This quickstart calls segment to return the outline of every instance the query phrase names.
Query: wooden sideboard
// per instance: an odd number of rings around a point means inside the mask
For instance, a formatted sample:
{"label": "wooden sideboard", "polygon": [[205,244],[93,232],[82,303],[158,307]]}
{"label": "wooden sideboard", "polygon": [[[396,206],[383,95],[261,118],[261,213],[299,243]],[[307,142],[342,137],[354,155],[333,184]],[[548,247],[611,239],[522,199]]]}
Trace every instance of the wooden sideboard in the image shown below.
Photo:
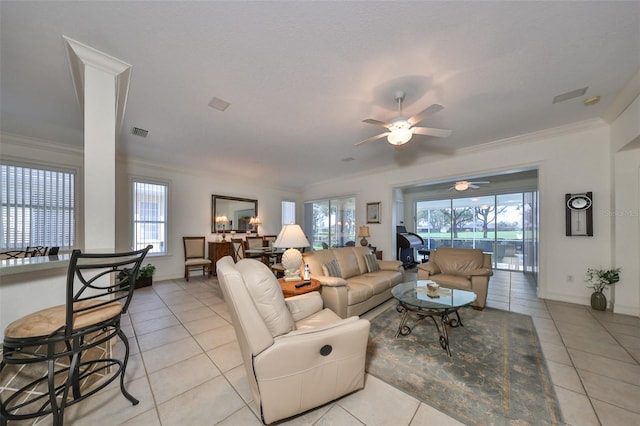
{"label": "wooden sideboard", "polygon": [[208,242],[208,250],[209,258],[212,262],[211,270],[213,275],[217,275],[216,266],[216,262],[220,259],[225,256],[231,256],[235,259],[234,250],[232,242],[228,241],[222,241],[220,242]]}

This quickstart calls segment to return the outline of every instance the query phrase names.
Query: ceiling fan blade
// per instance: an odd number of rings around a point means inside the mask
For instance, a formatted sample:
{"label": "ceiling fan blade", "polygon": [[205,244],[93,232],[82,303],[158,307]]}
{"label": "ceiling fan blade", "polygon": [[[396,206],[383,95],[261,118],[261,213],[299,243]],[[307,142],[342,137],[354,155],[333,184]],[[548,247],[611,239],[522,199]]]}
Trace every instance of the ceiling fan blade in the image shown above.
{"label": "ceiling fan blade", "polygon": [[407,120],[412,126],[422,121],[432,115],[444,109],[444,107],[438,104],[433,104],[426,109],[411,117]]}
{"label": "ceiling fan blade", "polygon": [[361,120],[365,123],[371,124],[387,128],[392,125],[389,123],[388,123],[373,119],[364,119],[366,120]]}
{"label": "ceiling fan blade", "polygon": [[474,189],[479,189],[480,187],[471,183],[469,183],[469,188]]}
{"label": "ceiling fan blade", "polygon": [[357,146],[375,141],[384,137],[390,134],[390,132],[385,132],[383,133],[382,133],[364,140],[359,142],[354,145]]}
{"label": "ceiling fan blade", "polygon": [[425,135],[439,137],[447,137],[451,135],[452,131],[447,129],[442,129],[422,127],[414,127],[410,129],[414,132],[412,133],[416,134]]}
{"label": "ceiling fan blade", "polygon": [[489,181],[473,181],[468,183],[472,184],[488,184],[491,182]]}

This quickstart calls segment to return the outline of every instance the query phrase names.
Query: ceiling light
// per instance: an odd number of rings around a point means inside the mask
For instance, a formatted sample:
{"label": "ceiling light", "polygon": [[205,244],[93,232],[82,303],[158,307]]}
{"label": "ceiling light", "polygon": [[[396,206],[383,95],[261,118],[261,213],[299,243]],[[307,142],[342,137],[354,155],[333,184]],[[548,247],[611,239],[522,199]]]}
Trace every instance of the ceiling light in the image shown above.
{"label": "ceiling light", "polygon": [[468,189],[469,187],[469,183],[466,181],[457,181],[454,186],[455,190],[459,191],[463,191]]}
{"label": "ceiling light", "polygon": [[411,129],[411,124],[403,117],[399,117],[401,118],[395,120],[389,128],[390,132],[387,138],[389,143],[393,145],[401,145],[407,143],[412,137],[413,133]]}

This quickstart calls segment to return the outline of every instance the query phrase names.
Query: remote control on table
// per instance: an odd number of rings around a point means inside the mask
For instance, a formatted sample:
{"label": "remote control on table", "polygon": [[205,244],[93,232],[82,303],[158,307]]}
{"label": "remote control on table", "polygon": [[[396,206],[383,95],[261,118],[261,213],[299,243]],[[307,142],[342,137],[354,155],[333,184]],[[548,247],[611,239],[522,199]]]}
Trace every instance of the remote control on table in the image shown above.
{"label": "remote control on table", "polygon": [[306,281],[298,284],[295,284],[295,288],[300,288],[311,284],[311,282],[310,281]]}

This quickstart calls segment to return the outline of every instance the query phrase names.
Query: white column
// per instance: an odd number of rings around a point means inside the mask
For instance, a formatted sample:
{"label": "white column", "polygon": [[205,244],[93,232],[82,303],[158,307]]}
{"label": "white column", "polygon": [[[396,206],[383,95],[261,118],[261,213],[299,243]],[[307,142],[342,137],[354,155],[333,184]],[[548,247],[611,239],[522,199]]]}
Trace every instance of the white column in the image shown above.
{"label": "white column", "polygon": [[84,115],[84,250],[98,252],[115,252],[115,216],[116,183],[115,181],[117,136],[121,128],[130,76],[130,65],[71,39],[64,37],[77,96]]}

